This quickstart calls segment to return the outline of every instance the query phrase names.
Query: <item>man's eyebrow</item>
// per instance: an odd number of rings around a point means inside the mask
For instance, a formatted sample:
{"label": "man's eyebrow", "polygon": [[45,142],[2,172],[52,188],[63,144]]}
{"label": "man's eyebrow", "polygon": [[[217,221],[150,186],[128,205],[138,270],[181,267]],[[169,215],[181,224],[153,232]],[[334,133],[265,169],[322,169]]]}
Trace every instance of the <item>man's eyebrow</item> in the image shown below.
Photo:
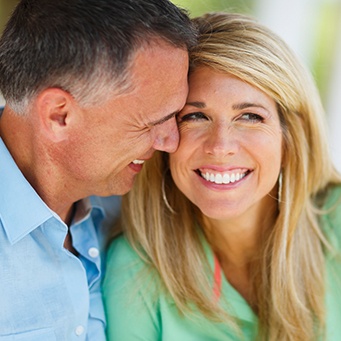
{"label": "man's eyebrow", "polygon": [[167,121],[171,119],[176,115],[177,115],[179,111],[175,111],[177,112],[174,112],[166,116],[159,120],[154,121],[149,123],[148,125],[153,126],[162,124]]}

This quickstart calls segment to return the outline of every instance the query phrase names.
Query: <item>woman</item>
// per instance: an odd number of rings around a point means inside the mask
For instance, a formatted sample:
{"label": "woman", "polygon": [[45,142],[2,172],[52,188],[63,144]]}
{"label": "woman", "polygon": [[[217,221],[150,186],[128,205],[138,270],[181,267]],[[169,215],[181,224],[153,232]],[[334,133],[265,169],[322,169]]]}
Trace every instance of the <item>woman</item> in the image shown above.
{"label": "woman", "polygon": [[341,297],[338,283],[341,279],[339,256],[341,237],[341,178],[333,167],[328,153],[324,114],[317,91],[311,77],[280,38],[250,18],[238,14],[216,13],[194,19],[200,33],[199,43],[190,54],[189,94],[186,105],[177,117],[181,139],[178,150],[173,154],[159,153],[145,165],[132,192],[124,198],[121,226],[126,234],[114,240],[108,253],[108,267],[104,287],[105,302],[107,311],[109,340],[271,340],[341,340]]}

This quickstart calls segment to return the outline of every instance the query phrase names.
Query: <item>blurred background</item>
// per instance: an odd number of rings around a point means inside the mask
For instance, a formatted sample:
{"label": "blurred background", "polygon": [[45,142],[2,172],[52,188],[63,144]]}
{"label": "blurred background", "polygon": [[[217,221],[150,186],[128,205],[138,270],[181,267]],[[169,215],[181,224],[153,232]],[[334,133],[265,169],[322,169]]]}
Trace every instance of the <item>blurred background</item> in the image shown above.
{"label": "blurred background", "polygon": [[[330,134],[330,146],[336,167],[341,171],[341,0],[171,0],[177,5],[188,10],[192,18],[210,11],[226,11],[244,13],[253,15],[262,23],[268,26],[278,34],[291,46],[301,59],[311,70],[318,86],[326,111]],[[0,35],[10,14],[18,0],[0,0]],[[0,93],[0,105],[5,104]]]}

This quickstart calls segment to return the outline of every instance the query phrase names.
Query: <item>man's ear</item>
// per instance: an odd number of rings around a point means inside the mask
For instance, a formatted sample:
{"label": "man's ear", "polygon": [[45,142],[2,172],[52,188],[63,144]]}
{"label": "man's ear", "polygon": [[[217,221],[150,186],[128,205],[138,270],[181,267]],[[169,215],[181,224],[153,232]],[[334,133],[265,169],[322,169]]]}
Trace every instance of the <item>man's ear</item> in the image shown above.
{"label": "man's ear", "polygon": [[35,102],[35,106],[39,119],[41,128],[50,139],[56,142],[62,141],[68,138],[70,128],[70,124],[74,115],[76,115],[75,111],[76,107],[74,98],[67,92],[58,88],[47,88],[38,95]]}

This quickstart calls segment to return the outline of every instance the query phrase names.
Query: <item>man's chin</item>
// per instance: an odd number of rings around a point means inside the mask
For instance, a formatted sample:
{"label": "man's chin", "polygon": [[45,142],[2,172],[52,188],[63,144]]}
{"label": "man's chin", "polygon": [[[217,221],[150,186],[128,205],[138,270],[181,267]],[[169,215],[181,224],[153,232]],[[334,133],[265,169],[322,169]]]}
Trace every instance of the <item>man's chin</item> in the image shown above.
{"label": "man's chin", "polygon": [[133,188],[135,177],[132,177],[129,181],[117,183],[112,186],[104,196],[120,195],[124,195],[126,194]]}

